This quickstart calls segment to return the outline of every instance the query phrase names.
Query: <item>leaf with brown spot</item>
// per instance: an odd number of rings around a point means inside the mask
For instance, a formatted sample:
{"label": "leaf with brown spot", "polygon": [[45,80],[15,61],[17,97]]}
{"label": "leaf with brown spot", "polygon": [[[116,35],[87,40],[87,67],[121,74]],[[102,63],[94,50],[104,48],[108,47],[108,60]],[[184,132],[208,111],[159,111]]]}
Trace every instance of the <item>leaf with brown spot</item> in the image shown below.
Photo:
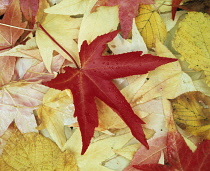
{"label": "leaf with brown spot", "polygon": [[176,124],[180,127],[193,135],[200,136],[205,139],[210,139],[210,97],[205,95],[202,93],[198,91],[195,91],[191,92],[185,93],[172,100],[169,100],[172,102],[173,112],[174,117]]}

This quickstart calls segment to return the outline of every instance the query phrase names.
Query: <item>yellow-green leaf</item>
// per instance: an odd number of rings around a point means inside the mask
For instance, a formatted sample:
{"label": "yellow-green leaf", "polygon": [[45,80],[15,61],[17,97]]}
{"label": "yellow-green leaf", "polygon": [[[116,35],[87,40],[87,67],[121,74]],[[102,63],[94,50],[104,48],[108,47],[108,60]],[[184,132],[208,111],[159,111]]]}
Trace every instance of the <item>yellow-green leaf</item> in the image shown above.
{"label": "yellow-green leaf", "polygon": [[173,41],[173,47],[182,55],[181,60],[185,60],[189,63],[189,67],[197,71],[204,71],[206,83],[210,86],[210,31],[210,17],[208,14],[204,14],[200,12],[189,12],[187,16],[180,23],[177,30],[175,37]]}
{"label": "yellow-green leaf", "polygon": [[205,95],[202,93],[198,91],[195,91],[191,92],[185,93],[172,100],[170,100],[172,104],[173,110],[174,119],[177,125],[184,130],[185,130],[193,135],[199,136],[206,139],[210,139],[210,97]]}

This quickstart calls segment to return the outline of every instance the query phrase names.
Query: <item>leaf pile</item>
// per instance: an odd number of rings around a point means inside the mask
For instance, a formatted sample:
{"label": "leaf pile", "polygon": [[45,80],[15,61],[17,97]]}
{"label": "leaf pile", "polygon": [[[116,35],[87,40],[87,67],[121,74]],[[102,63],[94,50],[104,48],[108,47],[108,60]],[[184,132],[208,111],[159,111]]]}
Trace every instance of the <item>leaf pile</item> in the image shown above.
{"label": "leaf pile", "polygon": [[85,170],[116,171],[123,170],[127,171],[150,170],[209,170],[210,166],[209,150],[210,124],[209,120],[210,72],[210,40],[209,33],[210,27],[209,4],[207,0],[106,0],[3,0],[0,3],[0,147],[0,160],[1,170]]}

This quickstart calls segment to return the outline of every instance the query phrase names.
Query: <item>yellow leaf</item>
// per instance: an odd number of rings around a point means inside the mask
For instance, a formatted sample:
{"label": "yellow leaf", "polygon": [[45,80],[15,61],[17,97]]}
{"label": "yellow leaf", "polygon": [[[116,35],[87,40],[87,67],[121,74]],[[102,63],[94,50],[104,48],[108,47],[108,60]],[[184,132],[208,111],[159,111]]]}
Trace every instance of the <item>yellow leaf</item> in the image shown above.
{"label": "yellow leaf", "polygon": [[171,15],[171,8],[172,0],[155,0],[155,4],[157,9],[158,9],[158,11],[162,12],[160,13],[169,12]]}
{"label": "yellow leaf", "polygon": [[[97,129],[97,130],[102,131],[108,129],[118,129],[125,128],[126,126],[126,125],[123,121],[111,108],[101,101],[99,100],[96,101],[98,111],[99,119],[99,126]],[[129,103],[135,94],[143,84],[145,82],[147,75],[148,74],[143,74],[145,75],[141,75],[132,85],[132,83],[127,86],[121,90],[121,92]]]}
{"label": "yellow leaf", "polygon": [[181,60],[185,60],[189,63],[189,67],[197,71],[204,71],[206,83],[210,86],[210,36],[209,32],[210,28],[210,15],[199,12],[189,12],[187,16],[180,23],[177,30],[175,37],[173,41],[173,47],[182,55]]}
{"label": "yellow leaf", "polygon": [[183,94],[172,100],[170,100],[172,104],[173,110],[174,119],[177,125],[184,130],[185,130],[193,135],[200,136],[206,139],[210,139],[210,97],[205,95],[198,91],[192,91],[194,92],[190,92]]}
{"label": "yellow leaf", "polygon": [[98,7],[96,11],[95,12],[91,12],[92,7],[94,6],[97,1],[98,0],[63,0],[61,3],[45,10],[45,12],[52,14],[73,15],[85,14],[84,15],[82,19],[81,27],[79,33],[78,42],[79,48],[80,46],[84,40],[87,40],[88,42],[89,43],[94,40],[97,36],[102,35],[109,32],[117,29],[119,22],[118,12],[118,8],[117,6],[109,7],[104,6]]}
{"label": "yellow leaf", "polygon": [[204,79],[200,79],[198,80],[194,80],[193,82],[197,90],[202,92],[203,93],[208,96],[210,96],[210,89],[206,83]]}
{"label": "yellow leaf", "polygon": [[128,146],[127,146],[123,148],[116,150],[114,150],[116,154],[120,155],[128,159],[128,160],[132,160],[134,155],[141,145],[142,144],[133,144]]}
{"label": "yellow leaf", "polygon": [[[185,92],[190,91],[194,91],[196,90],[190,77],[185,73],[181,70],[181,67],[178,61],[172,63],[166,64],[159,67],[153,71],[149,72],[148,77],[147,75],[147,80],[144,85],[140,88],[131,101],[131,104],[133,107],[139,103],[144,103],[158,97],[163,97],[167,99],[172,99]],[[156,54],[159,56],[164,57],[175,58],[175,56],[159,41],[157,41],[156,46]]]}
{"label": "yellow leaf", "polygon": [[55,143],[53,143],[50,139],[46,138],[41,135],[37,133],[33,133],[21,134],[18,130],[14,135],[10,137],[5,147],[2,155],[0,159],[1,170],[17,171],[28,170],[38,170],[53,171],[51,170],[65,171],[69,170],[74,171],[78,170],[74,157],[70,152],[64,151],[66,152],[61,152]]}
{"label": "yellow leaf", "polygon": [[63,0],[58,4],[44,10],[47,13],[54,14],[71,15],[84,14],[85,12],[88,8],[89,0]]}
{"label": "yellow leaf", "polygon": [[0,54],[0,56],[10,56],[21,57],[30,58],[34,58],[40,61],[42,61],[42,59],[40,55],[39,49],[37,47],[37,43],[36,45],[35,39],[31,33],[29,36],[30,38],[26,43],[25,45],[18,45],[9,50],[4,52]]}
{"label": "yellow leaf", "polygon": [[[78,45],[74,40],[78,38],[79,28],[81,23],[81,19],[79,18],[72,18],[66,15],[61,15],[49,14],[43,13],[43,9],[38,12],[37,16],[37,20],[48,33],[65,49],[76,61],[79,65],[78,49]],[[47,34],[39,27],[38,28],[36,32],[36,42],[40,51],[43,61],[48,71],[51,71],[51,65],[52,61],[53,53],[54,50],[61,54],[63,57],[70,61],[71,61],[71,59],[68,54],[65,53],[55,42],[51,40]],[[44,4],[42,8],[47,8],[48,4]]]}
{"label": "yellow leaf", "polygon": [[83,171],[111,171],[111,169],[109,169],[101,165],[102,162],[111,157],[115,154],[113,150],[121,148],[134,137],[132,135],[128,129],[127,130],[127,131],[122,130],[120,131],[120,135],[110,136],[105,137],[107,138],[100,138],[104,136],[103,135],[100,137],[96,138],[94,142],[90,144],[90,145],[87,151],[84,155],[81,155],[81,151],[82,143],[81,137],[79,129],[78,128],[67,142],[65,146],[65,149],[69,149],[74,155],[77,161],[80,170]]}
{"label": "yellow leaf", "polygon": [[111,7],[101,6],[102,7],[98,7],[96,12],[90,13],[85,14],[82,21],[80,30],[79,35],[78,41],[79,47],[85,39],[86,41],[87,39],[88,43],[89,43],[95,39],[96,37],[112,31],[117,29],[117,27],[119,23],[118,11],[118,7],[116,6]]}
{"label": "yellow leaf", "polygon": [[64,125],[69,125],[76,122],[76,120],[73,116],[74,110],[73,100],[72,96],[68,90],[62,91],[57,90],[53,89],[49,89],[47,93],[44,95],[43,99],[43,103],[37,111],[39,119],[40,119],[41,123],[38,127],[39,130],[46,128],[52,138],[57,144],[60,148],[63,146],[66,141],[66,137],[64,131]]}
{"label": "yellow leaf", "polygon": [[141,5],[139,9],[139,13],[136,18],[136,24],[139,31],[144,39],[144,40],[146,44],[149,49],[153,48],[155,45],[156,39],[159,39],[162,43],[165,41],[167,32],[166,30],[166,26],[165,24],[158,13],[154,10],[153,9],[151,5]]}

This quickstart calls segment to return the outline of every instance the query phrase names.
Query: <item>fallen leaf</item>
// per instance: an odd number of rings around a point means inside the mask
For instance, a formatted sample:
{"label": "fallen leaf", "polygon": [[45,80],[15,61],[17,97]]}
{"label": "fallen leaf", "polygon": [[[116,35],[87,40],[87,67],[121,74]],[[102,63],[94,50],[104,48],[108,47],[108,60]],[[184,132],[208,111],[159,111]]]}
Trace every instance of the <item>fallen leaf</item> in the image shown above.
{"label": "fallen leaf", "polygon": [[1,0],[0,9],[0,15],[3,15],[5,12],[10,3],[11,0]]}
{"label": "fallen leaf", "polygon": [[194,153],[192,153],[192,152],[186,144],[182,136],[177,132],[169,132],[167,138],[167,156],[166,154],[167,159],[165,165],[157,164],[156,163],[152,164],[134,165],[132,166],[138,170],[158,170],[162,171],[175,170],[185,170],[187,171],[208,170],[210,165],[209,161],[210,157],[210,152],[209,148],[210,144],[210,141],[208,140],[203,141],[198,147]]}
{"label": "fallen leaf", "polygon": [[144,41],[137,28],[134,19],[132,27],[132,39],[130,43],[130,39],[127,40],[122,38],[120,34],[119,34],[110,42],[108,44],[109,47],[114,54],[118,54],[130,52],[135,51],[139,51],[139,50],[143,51],[144,54],[147,54],[148,52],[146,45]]}
{"label": "fallen leaf", "polygon": [[1,157],[4,148],[8,140],[13,134],[17,129],[17,128],[14,123],[15,122],[13,122],[4,133],[4,134],[0,136],[0,155]]}
{"label": "fallen leaf", "polygon": [[33,110],[38,108],[38,104],[39,106],[42,102],[42,99],[44,94],[48,89],[49,88],[42,85],[34,83],[22,82],[13,82],[11,83],[6,85],[2,87],[0,87],[0,135],[2,135],[14,120],[19,130],[24,133],[29,132],[36,132],[38,131],[34,128],[37,126],[35,118],[33,114]]}
{"label": "fallen leaf", "polygon": [[142,36],[143,37],[146,44],[149,49],[150,49],[156,46],[155,45],[156,39],[159,39],[163,44],[165,40],[167,32],[166,30],[166,26],[159,14],[153,9],[151,5],[140,5],[139,12],[139,14],[135,17],[137,27]]}
{"label": "fallen leaf", "polygon": [[148,143],[150,147],[150,148],[148,151],[145,147],[141,146],[137,152],[135,154],[133,159],[130,163],[128,167],[127,167],[122,171],[135,171],[139,169],[134,168],[133,165],[140,165],[149,164],[158,163],[160,157],[162,152],[167,149],[166,142],[166,136],[162,136],[157,138],[148,140]]}
{"label": "fallen leaf", "polygon": [[[149,72],[148,77],[147,75],[147,80],[143,86],[138,91],[133,97],[131,101],[131,105],[134,107],[140,103],[144,103],[158,97],[162,97],[168,99],[172,99],[185,92],[190,91],[194,91],[196,90],[193,83],[191,78],[185,73],[182,70],[180,65],[178,61],[176,62],[170,63],[159,67],[153,71]],[[159,41],[157,41],[156,46],[156,55],[164,57],[175,58],[175,56]]]}
{"label": "fallen leaf", "polygon": [[117,29],[118,24],[119,22],[118,15],[118,11],[117,6],[111,7],[105,7],[101,6],[103,7],[99,7],[97,11],[92,13],[85,13],[83,18],[82,21],[78,39],[78,46],[81,47],[82,42],[86,39],[88,43],[92,42],[96,37],[112,31]]}
{"label": "fallen leaf", "polygon": [[78,169],[75,159],[71,152],[67,151],[61,152],[54,142],[49,139],[44,137],[37,133],[32,133],[22,134],[17,130],[8,140],[6,145],[0,158],[0,164],[2,170],[9,170],[13,171],[18,170],[18,171],[35,169],[36,170],[52,170],[65,171],[69,170],[73,171],[77,171]]}
{"label": "fallen leaf", "polygon": [[172,0],[172,17],[173,21],[175,18],[176,12],[179,6],[182,1],[183,0]]}
{"label": "fallen leaf", "polygon": [[200,136],[206,139],[210,139],[210,114],[209,116],[210,110],[209,108],[210,104],[210,97],[205,95],[200,92],[196,91],[192,91],[194,92],[189,92],[181,95],[174,99],[170,100],[172,104],[173,108],[173,111],[174,119],[177,125],[181,128],[185,130],[193,135]]}
{"label": "fallen leaf", "polygon": [[74,15],[83,14],[87,11],[90,11],[91,9],[89,5],[91,3],[96,3],[92,0],[94,2],[91,2],[87,0],[63,0],[58,4],[44,10],[46,13],[55,14],[70,15]]}
{"label": "fallen leaf", "polygon": [[25,45],[17,45],[14,47],[8,50],[1,53],[0,52],[0,56],[13,56],[17,57],[32,58],[36,59],[40,61],[42,61],[42,57],[41,56],[38,48],[34,37],[30,33],[29,38],[30,38],[26,43]]}
{"label": "fallen leaf", "polygon": [[210,64],[209,66],[210,61],[209,57],[210,55],[209,51],[210,49],[210,34],[208,34],[208,30],[210,30],[210,16],[207,14],[205,14],[197,12],[189,12],[186,16],[179,24],[175,37],[173,41],[173,46],[177,52],[178,51],[181,55],[181,59],[186,61],[189,63],[189,67],[197,71],[203,71],[205,75],[205,79],[208,85],[210,86]]}
{"label": "fallen leaf", "polygon": [[41,123],[37,128],[39,130],[46,128],[52,138],[60,148],[62,148],[66,141],[66,137],[64,131],[64,125],[69,125],[76,122],[76,120],[73,116],[74,110],[73,100],[72,96],[69,92],[65,91],[61,91],[53,89],[49,89],[45,95],[44,94],[42,105],[38,108],[37,113]]}
{"label": "fallen leaf", "polygon": [[164,22],[165,22],[167,31],[170,31],[173,27],[177,25],[178,22],[183,15],[187,13],[186,11],[178,11],[177,10],[176,15],[173,21],[171,18],[171,13],[166,13],[160,14],[161,17]]}
{"label": "fallen leaf", "polygon": [[31,62],[31,66],[28,62],[26,62],[27,59],[25,58],[19,59],[16,64],[16,70],[17,78],[15,79],[21,79],[30,82],[37,82],[35,81],[41,82],[45,82],[50,80],[54,78],[57,73],[60,69],[65,60],[61,55],[57,55],[53,57],[51,69],[53,73],[49,73],[46,68],[43,62],[40,62],[36,60],[35,64]]}
{"label": "fallen leaf", "polygon": [[[8,7],[6,11],[2,20],[0,20],[0,23],[5,24],[22,28],[25,28],[27,24],[27,22],[22,23],[22,14],[20,10],[19,0],[13,0],[11,4]],[[23,33],[25,31],[21,29],[18,29],[2,25],[0,25],[1,34],[0,35],[0,46],[1,50],[5,49],[6,48],[11,48],[16,42]]]}
{"label": "fallen leaf", "polygon": [[123,38],[127,38],[129,33],[130,32],[132,28],[132,24],[133,18],[135,18],[138,13],[139,4],[152,4],[155,2],[152,0],[128,0],[130,1],[124,0],[98,0],[96,4],[94,6],[92,10],[92,12],[96,10],[99,6],[114,6],[118,5],[119,11],[120,26],[121,26]]}
{"label": "fallen leaf", "polygon": [[41,3],[43,3],[40,7],[37,16],[37,21],[40,24],[36,31],[36,42],[39,49],[44,63],[48,71],[51,72],[51,67],[53,55],[53,51],[55,50],[65,58],[71,61],[70,54],[78,63],[78,49],[77,44],[74,39],[78,39],[78,31],[81,21],[81,19],[77,18],[72,18],[68,16],[63,15],[47,14],[43,12],[43,8],[44,9],[50,6],[49,5],[45,0]]}
{"label": "fallen leaf", "polygon": [[1,68],[0,73],[0,87],[1,87],[6,84],[9,83],[12,78],[12,77],[14,73],[14,71],[16,59],[15,57],[2,56],[1,58],[0,56],[0,70]]}
{"label": "fallen leaf", "polygon": [[[96,100],[97,110],[98,110],[99,124],[96,130],[100,131],[110,129],[118,129],[125,128],[126,126],[125,122],[117,115],[115,111],[113,111],[110,107],[100,100]],[[129,103],[135,94],[141,87],[144,83],[146,79],[147,75],[148,74],[146,74],[139,76],[139,77],[135,82],[131,83],[122,89],[121,90],[122,95],[124,96]],[[140,118],[144,118],[139,116],[142,116],[137,114],[139,114],[143,111],[136,110],[135,112]]]}
{"label": "fallen leaf", "polygon": [[193,11],[202,12],[206,13],[210,15],[210,5],[209,0],[192,0],[194,1],[190,0],[192,1],[188,1],[182,4],[180,7],[181,8],[188,11]]}
{"label": "fallen leaf", "polygon": [[86,170],[108,171],[112,170],[107,168],[102,165],[102,162],[108,159],[114,155],[115,154],[114,150],[116,149],[120,149],[121,148],[133,138],[132,134],[128,131],[120,130],[119,135],[111,136],[106,136],[104,139],[103,135],[100,136],[93,141],[90,145],[87,151],[84,155],[81,155],[81,151],[80,150],[82,145],[81,140],[81,135],[79,129],[77,129],[73,134],[71,137],[67,142],[64,147],[64,149],[70,150],[73,154],[74,155],[77,162],[78,166],[81,171]]}
{"label": "fallen leaf", "polygon": [[83,40],[87,40],[89,44],[92,41],[98,36],[102,35],[111,31],[116,30],[119,22],[118,15],[118,9],[115,5],[115,7],[99,7],[96,11],[92,13],[90,12],[97,0],[90,0],[92,1],[86,0],[63,0],[61,3],[45,10],[45,12],[52,14],[58,14],[74,16],[83,15],[78,38],[78,46],[79,50]]}
{"label": "fallen leaf", "polygon": [[155,6],[158,10],[160,13],[165,13],[170,12],[171,14],[171,8],[172,0],[166,0],[168,1],[164,0],[155,0]]}
{"label": "fallen leaf", "polygon": [[120,155],[128,159],[128,160],[132,160],[132,159],[134,155],[141,145],[140,143],[136,143],[138,144],[133,144],[117,150],[114,150],[116,154]]}
{"label": "fallen leaf", "polygon": [[[164,153],[164,160],[162,164],[159,163],[160,159],[156,158],[157,159],[152,162],[147,164],[143,164],[141,163],[132,165],[132,169],[130,166],[130,171],[145,170],[149,171],[150,170],[165,171],[172,170],[170,171],[179,170],[193,171],[202,170],[208,170],[208,169],[210,165],[209,161],[208,161],[210,157],[210,149],[209,151],[210,142],[209,140],[203,141],[201,144],[200,143],[194,153],[190,148],[189,148],[184,139],[178,131],[177,132],[176,126],[174,122],[172,112],[172,108],[169,101],[165,99],[163,99],[163,103],[164,111],[166,118],[166,123],[169,131],[168,131],[166,139],[166,149]],[[194,163],[196,159],[196,165],[194,165]]]}
{"label": "fallen leaf", "polygon": [[20,0],[20,7],[23,14],[25,18],[29,23],[29,27],[32,28],[33,28],[33,26],[35,23],[36,22],[35,17],[39,7],[39,0]]}
{"label": "fallen leaf", "polygon": [[194,84],[197,91],[201,91],[203,93],[208,96],[210,96],[210,91],[209,87],[206,83],[204,79],[200,79],[198,80],[194,80],[193,83]]}
{"label": "fallen leaf", "polygon": [[82,155],[86,151],[93,135],[94,130],[98,125],[98,116],[95,101],[95,97],[99,98],[112,108],[130,128],[134,136],[142,143],[147,146],[143,131],[140,124],[144,124],[139,117],[135,115],[130,105],[111,81],[113,79],[132,75],[143,74],[154,69],[160,65],[170,62],[176,61],[175,59],[163,58],[151,55],[141,55],[143,52],[132,52],[124,54],[109,56],[102,56],[101,54],[105,48],[105,44],[113,39],[117,35],[118,31],[115,31],[98,37],[88,45],[86,40],[82,43],[80,54],[81,68],[65,67],[65,73],[59,74],[56,78],[49,82],[45,83],[46,86],[62,90],[67,89],[71,89],[73,95],[75,108],[75,112],[74,116],[77,118],[81,131],[83,142]]}

